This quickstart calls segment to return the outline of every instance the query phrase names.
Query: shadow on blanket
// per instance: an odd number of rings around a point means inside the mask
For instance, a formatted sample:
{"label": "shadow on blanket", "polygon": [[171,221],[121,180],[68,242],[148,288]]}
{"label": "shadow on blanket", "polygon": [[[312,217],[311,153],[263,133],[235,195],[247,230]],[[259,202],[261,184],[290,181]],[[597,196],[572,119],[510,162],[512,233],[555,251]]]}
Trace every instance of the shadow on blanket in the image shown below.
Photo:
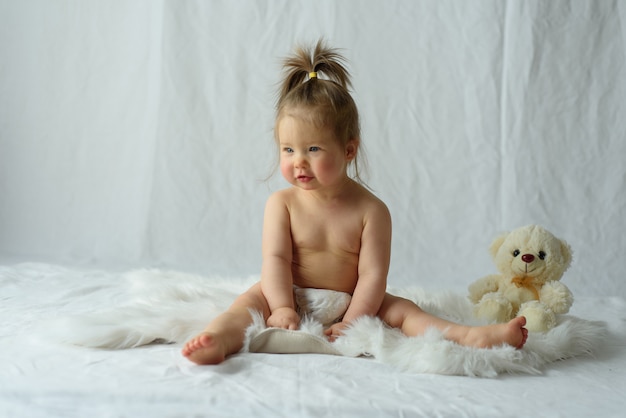
{"label": "shadow on blanket", "polygon": [[[390,328],[377,318],[367,317],[359,318],[335,343],[329,343],[323,336],[324,326],[311,315],[304,318],[299,331],[267,329],[261,315],[255,314],[253,324],[247,329],[243,351],[296,353],[313,352],[355,357],[369,356],[408,372],[493,377],[503,372],[537,374],[545,364],[558,360],[591,353],[606,336],[605,324],[564,315],[560,316],[558,326],[545,333],[531,333],[524,348],[520,350],[507,346],[484,349],[464,347],[444,339],[442,333],[432,328],[423,336],[407,337],[397,330]],[[255,276],[245,280],[216,280],[181,273],[152,270],[140,270],[125,274],[124,279],[129,285],[129,302],[112,310],[77,316],[58,317],[44,324],[42,331],[46,338],[63,343],[95,348],[122,349],[158,342],[182,343],[200,331],[216,316],[227,308],[234,299],[259,278]],[[461,323],[480,324],[472,315],[471,303],[464,297],[450,293],[428,293],[418,288],[388,289],[392,293],[412,300],[425,310],[442,317]]]}

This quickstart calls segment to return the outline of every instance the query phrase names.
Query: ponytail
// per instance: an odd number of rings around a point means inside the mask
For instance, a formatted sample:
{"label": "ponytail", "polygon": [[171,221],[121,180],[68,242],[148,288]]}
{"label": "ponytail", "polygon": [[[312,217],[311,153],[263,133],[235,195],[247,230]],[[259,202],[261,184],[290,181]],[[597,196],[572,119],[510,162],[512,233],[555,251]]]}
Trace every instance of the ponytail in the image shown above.
{"label": "ponytail", "polygon": [[285,59],[283,63],[285,74],[279,97],[279,106],[289,92],[302,85],[307,78],[310,80],[317,78],[319,74],[324,75],[326,79],[333,81],[346,90],[352,86],[349,79],[350,75],[345,66],[345,61],[344,57],[340,55],[337,49],[328,48],[325,44],[323,40],[319,40],[313,49],[301,46],[296,48],[293,55]]}
{"label": "ponytail", "polygon": [[[319,40],[313,48],[300,46],[288,57],[283,61],[284,73],[284,78],[279,90],[277,106],[276,124],[287,114],[303,118],[316,125],[332,128],[341,144],[345,146],[349,141],[354,140],[360,143],[360,127],[357,107],[348,90],[351,86],[350,75],[345,65],[346,59],[335,49],[327,47],[323,40]],[[361,158],[359,152],[354,162],[353,178],[364,184],[359,175],[358,164],[357,160]]]}

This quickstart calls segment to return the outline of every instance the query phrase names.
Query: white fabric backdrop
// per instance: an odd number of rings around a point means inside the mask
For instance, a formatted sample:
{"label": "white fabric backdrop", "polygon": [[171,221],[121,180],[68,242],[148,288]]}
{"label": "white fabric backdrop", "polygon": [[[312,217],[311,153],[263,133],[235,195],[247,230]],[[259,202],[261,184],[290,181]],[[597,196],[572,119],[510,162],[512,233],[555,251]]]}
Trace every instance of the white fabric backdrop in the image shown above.
{"label": "white fabric backdrop", "polygon": [[496,271],[486,249],[497,233],[530,223],[541,224],[572,244],[575,262],[563,280],[577,295],[625,295],[626,215],[626,64],[626,4],[615,1],[334,1],[113,1],[109,2],[0,0],[0,255],[4,261],[41,261],[119,268],[152,266],[235,277],[259,272],[262,211],[267,194],[285,185],[277,174],[265,183],[275,157],[272,133],[274,93],[280,74],[279,60],[298,42],[311,42],[322,36],[347,54],[354,76],[354,95],[362,115],[363,139],[369,162],[369,184],[388,205],[395,221],[390,282],[395,286],[416,285],[428,288],[464,287],[477,278]]}

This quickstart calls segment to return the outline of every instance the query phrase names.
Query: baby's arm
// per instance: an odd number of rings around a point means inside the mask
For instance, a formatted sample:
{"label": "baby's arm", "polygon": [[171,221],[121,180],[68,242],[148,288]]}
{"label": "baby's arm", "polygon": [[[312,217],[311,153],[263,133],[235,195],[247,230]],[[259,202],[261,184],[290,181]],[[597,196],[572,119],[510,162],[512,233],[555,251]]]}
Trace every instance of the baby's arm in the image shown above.
{"label": "baby's arm", "polygon": [[298,329],[300,319],[295,310],[293,295],[293,280],[291,268],[292,258],[292,248],[289,213],[280,193],[274,193],[268,200],[265,208],[262,247],[262,253],[263,259],[261,273],[261,287],[271,312],[267,322],[268,326],[290,329]]}
{"label": "baby's arm", "polygon": [[325,332],[332,338],[340,333],[352,321],[364,315],[373,316],[377,315],[385,295],[390,258],[391,240],[391,218],[387,208],[382,202],[377,201],[373,208],[367,213],[362,233],[358,267],[358,281],[349,306],[344,316],[342,323],[335,324]]}

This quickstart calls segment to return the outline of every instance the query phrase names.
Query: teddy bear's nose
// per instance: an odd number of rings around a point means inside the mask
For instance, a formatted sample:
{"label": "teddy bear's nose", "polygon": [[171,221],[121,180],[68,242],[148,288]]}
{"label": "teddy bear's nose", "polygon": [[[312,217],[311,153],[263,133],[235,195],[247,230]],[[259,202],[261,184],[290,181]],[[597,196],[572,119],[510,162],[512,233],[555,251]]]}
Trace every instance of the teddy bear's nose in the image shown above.
{"label": "teddy bear's nose", "polygon": [[521,258],[523,262],[529,263],[533,262],[535,257],[531,254],[523,254]]}

